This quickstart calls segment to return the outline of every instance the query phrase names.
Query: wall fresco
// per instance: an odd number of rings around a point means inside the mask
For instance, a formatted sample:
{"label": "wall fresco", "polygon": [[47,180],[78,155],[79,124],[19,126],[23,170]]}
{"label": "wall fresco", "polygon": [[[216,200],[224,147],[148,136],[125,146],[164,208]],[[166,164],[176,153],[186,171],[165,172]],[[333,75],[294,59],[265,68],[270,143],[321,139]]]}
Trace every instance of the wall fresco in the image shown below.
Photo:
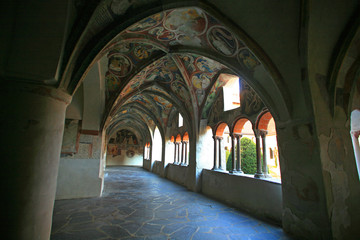
{"label": "wall fresco", "polygon": [[[151,90],[154,94],[159,93],[171,97],[176,96],[192,117],[194,113],[194,107],[200,109],[202,118],[207,118],[221,88],[227,82],[217,77],[219,72],[229,69],[222,64],[209,58],[195,54],[183,53],[170,53],[172,46],[198,47],[206,50],[212,55],[220,57],[239,64],[240,71],[245,68],[245,72],[252,74],[261,63],[234,32],[222,25],[218,20],[199,8],[193,7],[166,10],[145,18],[129,27],[118,35],[106,49],[108,53],[108,70],[106,74],[106,86],[107,100],[120,94],[120,98],[126,98],[130,94],[138,94],[128,99],[125,103],[136,102],[149,109],[164,126],[173,105],[160,97],[151,94],[151,100],[141,94],[145,90]],[[256,111],[262,103],[254,92],[248,85],[243,85],[242,104],[242,111],[247,112]],[[166,55],[152,62],[155,55],[159,57],[162,53]],[[136,66],[146,66],[142,69],[136,69]],[[118,10],[127,8],[119,5]],[[150,83],[155,83],[161,87],[156,87]],[[147,84],[148,88],[144,90],[144,84]],[[126,42],[126,38],[132,39]],[[153,121],[147,118],[147,122]],[[145,118],[142,113],[138,113]],[[124,85],[123,89],[119,88]]]}

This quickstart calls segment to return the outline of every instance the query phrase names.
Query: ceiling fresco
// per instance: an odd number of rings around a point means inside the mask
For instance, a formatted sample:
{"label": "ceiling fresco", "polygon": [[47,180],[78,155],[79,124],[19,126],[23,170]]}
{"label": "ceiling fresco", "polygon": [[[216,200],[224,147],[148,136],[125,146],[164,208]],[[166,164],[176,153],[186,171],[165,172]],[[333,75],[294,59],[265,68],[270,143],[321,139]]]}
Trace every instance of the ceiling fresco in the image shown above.
{"label": "ceiling fresco", "polygon": [[[245,44],[218,20],[199,8],[193,7],[167,10],[145,18],[130,26],[119,34],[103,49],[102,53],[107,59],[107,69],[105,73],[106,95],[106,107],[112,115],[113,120],[119,115],[129,113],[129,109],[121,106],[136,106],[131,103],[137,103],[149,110],[163,128],[167,127],[170,111],[175,108],[178,112],[185,111],[190,118],[197,116],[207,118],[219,90],[227,82],[226,77],[219,77],[219,73],[230,70],[223,64],[207,57],[192,53],[171,51],[171,49],[177,46],[205,49],[206,51],[238,63],[241,69],[251,73],[261,64]],[[153,126],[155,120],[143,111],[137,111],[134,116]],[[252,98],[249,94],[245,98]]]}

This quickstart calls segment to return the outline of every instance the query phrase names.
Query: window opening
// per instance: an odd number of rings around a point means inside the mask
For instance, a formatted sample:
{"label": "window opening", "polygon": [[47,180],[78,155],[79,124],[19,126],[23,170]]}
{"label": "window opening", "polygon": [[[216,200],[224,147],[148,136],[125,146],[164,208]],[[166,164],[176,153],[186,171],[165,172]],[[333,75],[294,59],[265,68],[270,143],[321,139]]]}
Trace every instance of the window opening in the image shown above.
{"label": "window opening", "polygon": [[181,114],[179,112],[178,121],[178,127],[182,127],[183,125],[183,118]]}
{"label": "window opening", "polygon": [[227,111],[240,107],[240,85],[239,83],[240,81],[238,76],[232,76],[228,81],[223,87],[224,107],[224,111]]}

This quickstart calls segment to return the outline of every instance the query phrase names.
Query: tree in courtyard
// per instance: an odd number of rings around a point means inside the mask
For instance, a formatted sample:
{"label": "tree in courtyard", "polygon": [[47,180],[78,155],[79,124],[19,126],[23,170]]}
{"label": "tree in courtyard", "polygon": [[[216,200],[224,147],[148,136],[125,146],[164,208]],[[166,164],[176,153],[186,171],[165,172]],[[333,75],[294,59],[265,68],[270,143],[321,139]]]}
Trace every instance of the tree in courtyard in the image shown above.
{"label": "tree in courtyard", "polygon": [[[250,139],[245,137],[241,137],[241,161],[242,165],[241,167],[243,172],[247,174],[255,174],[257,170],[256,157],[256,144]],[[232,157],[231,153],[227,159],[226,169],[229,171],[232,170]],[[236,152],[237,146],[236,148],[235,146],[235,154]]]}

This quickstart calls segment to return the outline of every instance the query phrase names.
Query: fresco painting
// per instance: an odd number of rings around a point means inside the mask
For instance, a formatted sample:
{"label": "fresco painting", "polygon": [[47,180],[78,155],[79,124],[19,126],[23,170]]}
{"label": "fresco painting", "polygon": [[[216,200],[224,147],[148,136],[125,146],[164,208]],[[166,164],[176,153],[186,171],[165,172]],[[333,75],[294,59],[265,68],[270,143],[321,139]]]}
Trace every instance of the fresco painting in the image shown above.
{"label": "fresco painting", "polygon": [[225,27],[217,25],[219,26],[214,26],[209,29],[207,33],[207,38],[210,45],[214,49],[218,52],[226,56],[234,56],[237,50],[237,41],[233,34],[228,30]]}
{"label": "fresco painting", "polygon": [[110,98],[110,96],[114,93],[115,93],[119,90],[120,86],[120,82],[121,82],[119,78],[108,71],[105,76],[106,94],[106,98]]}
{"label": "fresco painting", "polygon": [[161,12],[162,13],[158,13],[144,19],[133,25],[129,28],[126,30],[129,32],[138,32],[145,31],[159,24],[162,20],[164,16],[165,15]]}
{"label": "fresco painting", "polygon": [[[237,36],[222,25],[219,21],[202,10],[194,7],[173,10],[169,10],[150,16],[131,26],[117,36],[119,42],[111,47],[108,57],[108,70],[106,77],[107,99],[113,94],[118,94],[121,83],[128,82],[121,92],[120,97],[125,98],[129,94],[142,88],[143,83],[158,82],[161,88],[149,85],[148,90],[167,96],[172,92],[189,109],[190,115],[194,114],[193,107],[202,106],[202,117],[207,118],[219,92],[225,82],[215,79],[217,73],[227,68],[218,62],[196,54],[170,53],[165,50],[172,46],[198,47],[211,49],[213,53],[224,56],[239,63],[239,67],[243,67],[252,72],[261,63]],[[154,114],[159,122],[167,121],[168,113],[173,105],[160,97],[151,97],[152,99],[137,96],[129,98],[125,103],[137,102],[145,106]],[[249,87],[245,88],[241,98],[249,103],[242,105],[245,111],[255,107],[261,107],[256,94]],[[165,54],[166,55],[149,64],[145,63],[155,55]],[[134,66],[144,63],[145,68],[134,74]],[[122,42],[124,36],[135,36],[132,42]],[[152,119],[140,112],[140,116],[147,118],[146,123],[155,125]],[[130,75],[134,75],[133,79],[129,79]],[[192,103],[195,98],[196,103]]]}
{"label": "fresco painting", "polygon": [[211,107],[216,99],[216,95],[217,96],[220,89],[227,83],[227,79],[222,77],[222,75],[220,75],[217,80],[212,87],[208,95],[205,103],[202,110],[202,118],[205,119],[208,117]]}
{"label": "fresco painting", "polygon": [[249,115],[250,115],[259,111],[263,105],[263,104],[260,98],[256,93],[245,81],[241,81],[241,90],[240,94],[241,108],[243,112]]}
{"label": "fresco painting", "polygon": [[170,31],[174,31],[178,33],[178,34],[182,34],[190,36],[197,36],[202,34],[206,31],[207,25],[207,20],[206,16],[200,9],[194,8],[186,8],[174,10],[168,14],[163,24],[166,29]]}
{"label": "fresco painting", "polygon": [[109,71],[116,75],[120,77],[123,77],[129,74],[132,68],[132,63],[130,59],[125,55],[121,54],[114,54],[109,57],[109,63],[108,65]]}
{"label": "fresco painting", "polygon": [[245,66],[248,70],[252,71],[254,70],[256,66],[260,65],[260,63],[256,58],[250,51],[249,49],[245,48],[243,49],[241,49],[238,54],[238,61]]}

